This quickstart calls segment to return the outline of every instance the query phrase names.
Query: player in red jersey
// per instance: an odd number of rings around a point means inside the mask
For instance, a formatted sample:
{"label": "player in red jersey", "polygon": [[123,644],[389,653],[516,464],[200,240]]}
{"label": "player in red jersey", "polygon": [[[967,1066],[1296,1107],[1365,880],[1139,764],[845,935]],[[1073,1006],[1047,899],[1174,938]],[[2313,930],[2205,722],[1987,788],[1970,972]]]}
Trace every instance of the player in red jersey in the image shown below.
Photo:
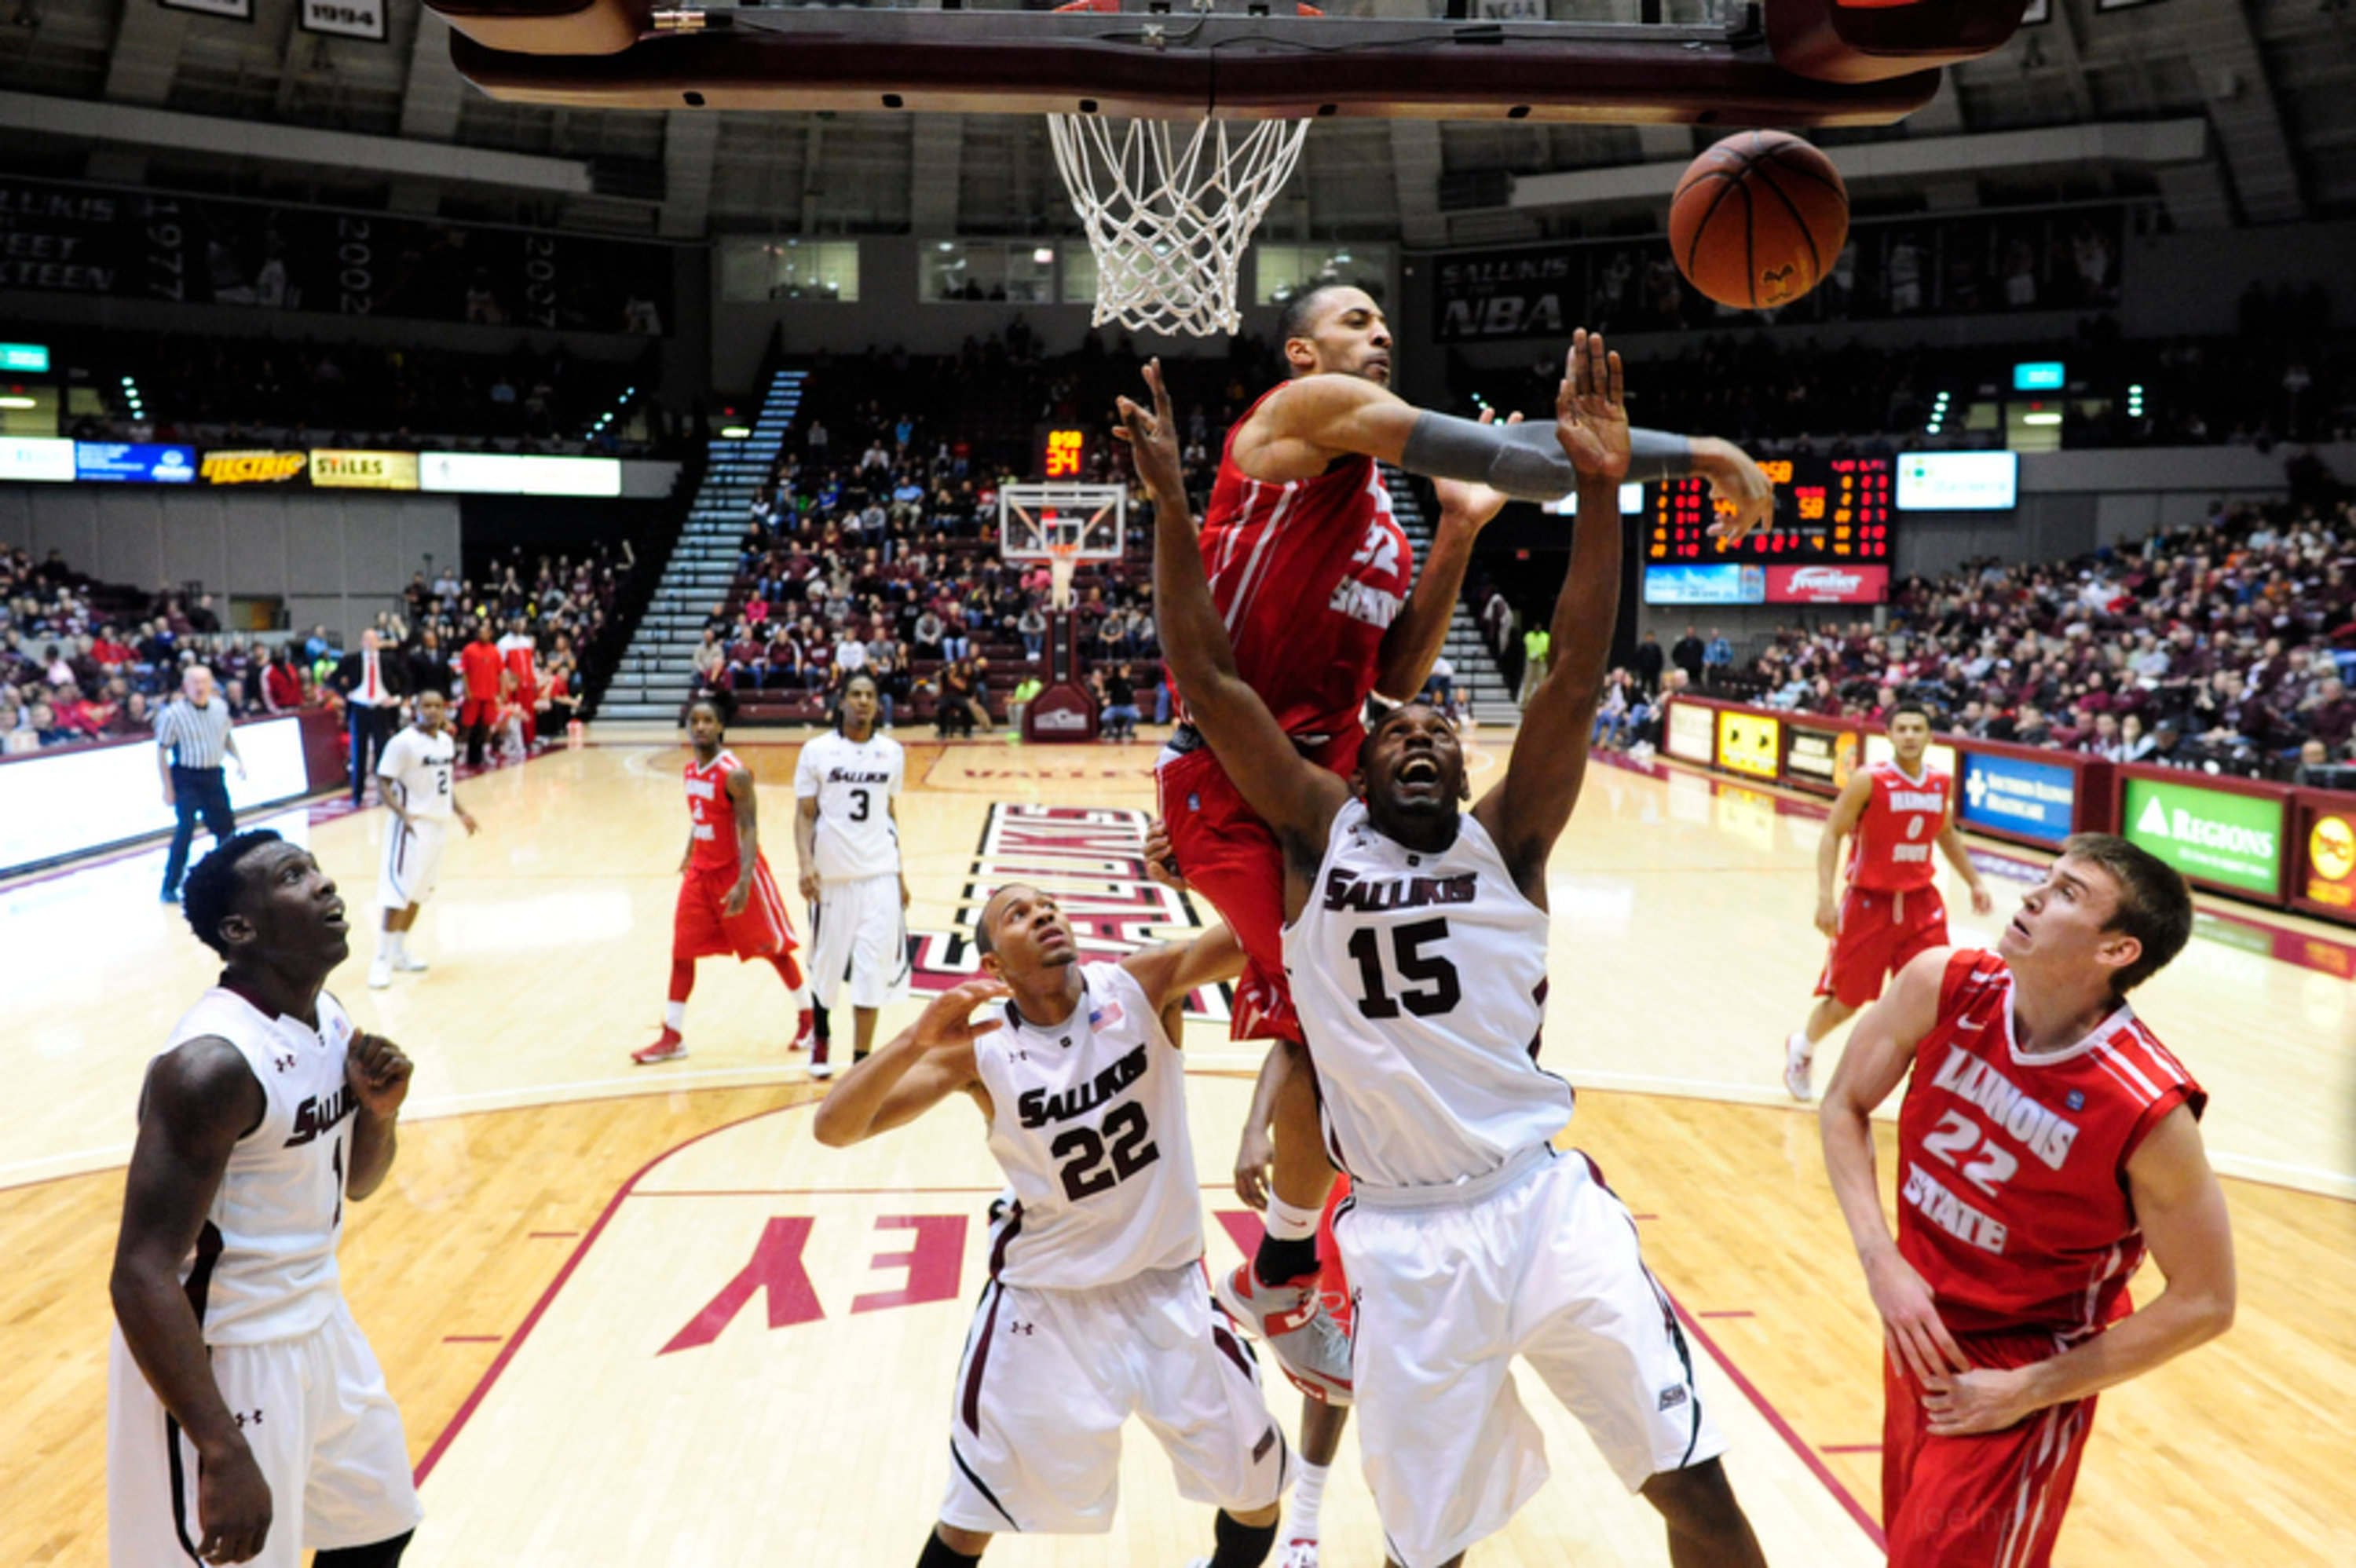
{"label": "player in red jersey", "polygon": [[[634,1063],[651,1064],[682,1059],[689,1053],[682,1039],[686,1005],[693,987],[697,958],[731,954],[743,962],[764,958],[775,966],[789,993],[803,993],[804,977],[796,955],[798,945],[777,887],[759,847],[755,778],[744,763],[723,749],[723,724],[716,703],[699,699],[689,709],[688,726],[694,756],[683,770],[692,831],[680,868],[683,880],[676,905],[670,982],[663,1028],[656,1042],[631,1053]],[[803,995],[794,1047],[799,1048],[813,1031],[813,1016]]]}
{"label": "player in red jersey", "polygon": [[504,660],[493,641],[487,620],[477,624],[474,639],[463,649],[457,661],[465,687],[457,723],[466,741],[468,765],[479,767],[484,763],[486,742],[498,707],[504,677]]}
{"label": "player in red jersey", "polygon": [[[1419,410],[1389,391],[1393,343],[1381,307],[1360,288],[1327,284],[1289,302],[1280,328],[1289,379],[1258,399],[1228,433],[1199,539],[1214,600],[1227,625],[1239,670],[1301,753],[1344,776],[1355,769],[1365,700],[1377,691],[1403,700],[1419,691],[1440,649],[1478,532],[1509,498],[1556,500],[1577,487],[1551,423],[1493,425]],[[1318,1304],[1316,1226],[1334,1175],[1321,1147],[1313,1083],[1281,973],[1282,862],[1275,838],[1190,726],[1182,723],[1157,767],[1161,807],[1176,864],[1219,911],[1251,958],[1236,992],[1234,1039],[1275,1037],[1300,1061],[1277,1102],[1274,1175],[1261,1254],[1222,1284],[1227,1306],[1261,1331],[1290,1379],[1314,1398],[1347,1397],[1347,1343]],[[1635,431],[1633,479],[1707,476],[1731,514],[1719,533],[1736,539],[1770,515],[1772,487],[1756,464],[1726,442]],[[1377,463],[1390,463],[1434,479],[1442,513],[1419,577]],[[1164,401],[1157,366],[1147,372],[1157,401]],[[1145,412],[1123,399],[1124,419]]]}
{"label": "player in red jersey", "polygon": [[[2183,879],[2153,855],[2110,835],[2074,835],[1991,952],[1933,949],[1907,965],[1890,997],[1861,1019],[1827,1090],[1820,1121],[1826,1164],[1886,1329],[1883,1519],[1892,1568],[2044,1568],[2050,1562],[2101,1390],[2138,1375],[2224,1331],[2234,1315],[2235,1276],[2229,1215],[2197,1126],[2207,1096],[2123,998],[2183,948],[2194,913]],[[1894,1246],[1878,1198],[1870,1112],[1906,1080],[1899,1120],[1899,1225]],[[2167,1285],[2142,1310],[2131,1310],[2126,1285],[2147,1248]]]}
{"label": "player in red jersey", "polygon": [[524,743],[528,751],[532,733],[533,716],[539,695],[539,673],[537,664],[537,643],[521,616],[510,617],[508,634],[496,644],[503,667],[502,692],[509,703],[521,712]]}
{"label": "player in red jersey", "polygon": [[[1815,1049],[1831,1030],[1881,995],[1886,976],[1899,973],[1917,954],[1949,943],[1945,912],[1930,852],[1934,845],[1968,884],[1974,913],[1990,914],[1994,901],[1954,827],[1953,776],[1929,771],[1925,761],[1932,735],[1928,708],[1912,701],[1895,704],[1886,721],[1895,758],[1857,771],[1835,801],[1818,848],[1816,927],[1835,943],[1815,990],[1818,1000],[1803,1029],[1787,1037],[1784,1082],[1794,1099],[1809,1099]],[[1836,876],[1842,839],[1850,838],[1846,897],[1836,898]]]}

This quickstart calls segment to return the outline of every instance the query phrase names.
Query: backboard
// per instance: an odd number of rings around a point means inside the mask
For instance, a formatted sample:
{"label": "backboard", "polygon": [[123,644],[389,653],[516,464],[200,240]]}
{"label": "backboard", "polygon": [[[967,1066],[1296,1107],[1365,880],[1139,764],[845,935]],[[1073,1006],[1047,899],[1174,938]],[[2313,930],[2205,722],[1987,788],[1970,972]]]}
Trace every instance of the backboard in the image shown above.
{"label": "backboard", "polygon": [[1073,561],[1119,559],[1124,550],[1128,491],[1123,485],[1068,483],[1017,483],[1001,485],[998,495],[1000,553],[1008,561],[1050,560],[1060,551],[1069,551]]}
{"label": "backboard", "polygon": [[1102,0],[1082,11],[1032,10],[1020,0],[663,8],[657,0],[427,0],[453,24],[452,59],[463,75],[498,99],[598,107],[1095,114],[1151,118],[1310,119],[1337,117],[1799,126],[1891,123],[1927,101],[1937,87],[1937,67],[1997,48],[2015,31],[2027,0],[1331,0],[1317,16],[1267,0]]}

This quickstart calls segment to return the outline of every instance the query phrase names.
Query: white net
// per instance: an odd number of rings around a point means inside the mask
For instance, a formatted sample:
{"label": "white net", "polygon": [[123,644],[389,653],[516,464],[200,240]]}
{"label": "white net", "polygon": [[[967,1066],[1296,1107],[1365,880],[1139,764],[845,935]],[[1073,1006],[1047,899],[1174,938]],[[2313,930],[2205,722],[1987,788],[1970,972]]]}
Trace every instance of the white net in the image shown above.
{"label": "white net", "polygon": [[1308,121],[1238,123],[1204,119],[1188,130],[1184,123],[1055,113],[1048,118],[1057,163],[1098,262],[1094,325],[1115,321],[1137,330],[1200,336],[1239,330],[1239,271],[1244,247],[1298,162]]}
{"label": "white net", "polygon": [[1077,545],[1049,545],[1047,558],[1051,577],[1051,609],[1067,613],[1075,607],[1076,600],[1073,583],[1079,562]]}

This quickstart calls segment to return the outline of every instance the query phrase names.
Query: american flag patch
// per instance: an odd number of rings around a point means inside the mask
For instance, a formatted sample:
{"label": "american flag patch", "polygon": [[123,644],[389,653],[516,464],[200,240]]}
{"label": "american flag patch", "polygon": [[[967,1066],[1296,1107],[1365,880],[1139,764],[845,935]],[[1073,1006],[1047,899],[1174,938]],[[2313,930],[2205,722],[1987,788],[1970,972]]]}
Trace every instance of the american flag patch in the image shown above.
{"label": "american flag patch", "polygon": [[1089,1021],[1092,1029],[1108,1029],[1120,1023],[1125,1016],[1124,1010],[1118,1000],[1111,1000],[1101,1008],[1091,1011]]}

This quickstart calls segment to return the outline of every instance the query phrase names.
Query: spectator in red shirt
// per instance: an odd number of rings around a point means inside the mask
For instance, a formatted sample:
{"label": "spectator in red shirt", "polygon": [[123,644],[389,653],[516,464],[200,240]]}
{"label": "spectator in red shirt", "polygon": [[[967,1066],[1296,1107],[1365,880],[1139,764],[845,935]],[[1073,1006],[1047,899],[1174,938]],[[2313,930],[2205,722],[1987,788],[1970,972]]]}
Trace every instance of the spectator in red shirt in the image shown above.
{"label": "spectator in red shirt", "polygon": [[262,676],[262,688],[265,709],[273,714],[295,711],[302,707],[304,699],[302,673],[296,659],[294,645],[289,642],[281,645]]}
{"label": "spectator in red shirt", "polygon": [[492,637],[492,628],[487,621],[477,622],[474,638],[462,652],[459,662],[466,689],[459,722],[467,742],[467,761],[470,766],[481,767],[490,729],[500,698],[505,662]]}

